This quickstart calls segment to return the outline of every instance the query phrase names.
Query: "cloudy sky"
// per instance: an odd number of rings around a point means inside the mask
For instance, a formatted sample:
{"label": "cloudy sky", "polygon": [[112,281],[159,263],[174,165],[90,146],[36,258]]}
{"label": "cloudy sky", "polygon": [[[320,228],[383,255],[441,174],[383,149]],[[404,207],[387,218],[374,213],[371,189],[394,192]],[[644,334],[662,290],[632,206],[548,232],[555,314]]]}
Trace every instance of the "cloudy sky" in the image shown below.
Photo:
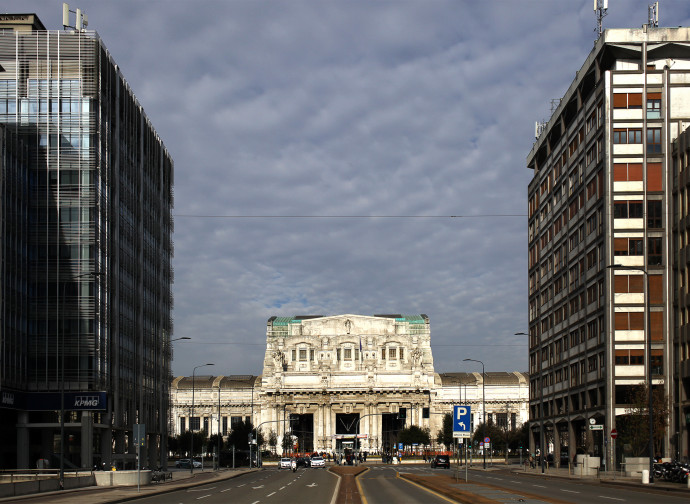
{"label": "cloudy sky", "polygon": [[[174,375],[190,375],[194,366],[212,361],[216,366],[198,373],[261,374],[267,321],[270,316],[396,313],[429,315],[436,372],[481,371],[481,366],[462,362],[465,357],[484,361],[487,371],[527,371],[527,339],[513,334],[527,330],[527,185],[532,175],[524,163],[534,140],[534,123],[549,118],[551,100],[562,96],[594,44],[596,22],[592,0],[375,1],[371,0],[83,1],[70,4],[87,12],[90,26],[104,41],[175,160],[174,337],[192,337],[175,344]],[[648,0],[611,0],[604,28],[639,27],[647,21]],[[61,0],[3,0],[5,12],[36,12],[48,29],[61,29]],[[660,0],[660,26],[690,26],[690,1]]]}

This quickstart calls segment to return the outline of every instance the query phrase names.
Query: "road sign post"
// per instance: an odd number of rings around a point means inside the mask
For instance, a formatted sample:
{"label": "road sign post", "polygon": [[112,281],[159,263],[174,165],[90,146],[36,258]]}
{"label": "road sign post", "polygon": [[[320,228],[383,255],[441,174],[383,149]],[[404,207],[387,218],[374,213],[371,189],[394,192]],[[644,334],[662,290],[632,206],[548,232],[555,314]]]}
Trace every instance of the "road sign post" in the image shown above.
{"label": "road sign post", "polygon": [[[454,406],[453,419],[453,438],[469,439],[471,432],[471,406],[458,405]],[[468,465],[466,460],[465,480],[468,481],[468,473],[467,475]],[[470,443],[464,443],[465,447],[465,454],[467,459],[467,445]]]}

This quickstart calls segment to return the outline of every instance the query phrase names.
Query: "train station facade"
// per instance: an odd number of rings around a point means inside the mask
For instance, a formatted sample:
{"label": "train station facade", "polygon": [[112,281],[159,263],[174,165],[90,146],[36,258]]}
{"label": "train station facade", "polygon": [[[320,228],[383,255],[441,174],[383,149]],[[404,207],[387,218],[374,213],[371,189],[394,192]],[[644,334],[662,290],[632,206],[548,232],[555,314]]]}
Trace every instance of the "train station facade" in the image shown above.
{"label": "train station facade", "polygon": [[528,375],[521,372],[437,373],[434,368],[430,340],[430,325],[428,316],[392,314],[368,316],[346,314],[334,316],[271,317],[267,323],[265,356],[261,376],[199,376],[174,378],[171,386],[172,436],[188,430],[205,430],[210,436],[219,432],[226,436],[235,424],[249,419],[267,438],[271,431],[276,434],[278,448],[282,446],[284,436],[289,435],[300,451],[340,451],[346,448],[356,448],[373,453],[390,449],[401,429],[413,425],[429,429],[433,439],[442,427],[443,415],[452,411],[454,405],[462,403],[471,405],[473,428],[482,422],[485,404],[487,421],[509,430],[518,427],[528,419]]}

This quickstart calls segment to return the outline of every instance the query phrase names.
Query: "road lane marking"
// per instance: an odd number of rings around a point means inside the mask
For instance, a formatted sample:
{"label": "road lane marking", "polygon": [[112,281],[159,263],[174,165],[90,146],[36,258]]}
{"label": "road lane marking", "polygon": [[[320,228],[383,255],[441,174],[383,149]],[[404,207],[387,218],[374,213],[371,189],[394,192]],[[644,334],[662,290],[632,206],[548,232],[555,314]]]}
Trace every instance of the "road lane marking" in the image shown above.
{"label": "road lane marking", "polygon": [[226,488],[228,489],[221,490],[221,493],[226,492],[231,490],[231,488]]}
{"label": "road lane marking", "polygon": [[279,489],[280,490],[282,490],[286,488],[286,486],[284,486]]}
{"label": "road lane marking", "polygon": [[545,486],[533,484],[532,486],[540,488],[548,488]]}
{"label": "road lane marking", "polygon": [[208,495],[201,496],[196,499],[199,500],[204,498],[209,497],[212,495],[210,494],[206,494]]}
{"label": "road lane marking", "polygon": [[624,501],[624,499],[611,497],[603,496],[599,496],[600,498],[613,500],[620,501]]}
{"label": "road lane marking", "polygon": [[238,488],[245,486],[247,484],[240,484],[242,485],[237,485],[237,489]]}
{"label": "road lane marking", "polygon": [[561,489],[561,491],[571,493],[579,494],[581,492],[577,491],[564,489]]}
{"label": "road lane marking", "polygon": [[276,493],[277,492],[273,492],[269,494],[268,493],[267,497],[270,497]]}

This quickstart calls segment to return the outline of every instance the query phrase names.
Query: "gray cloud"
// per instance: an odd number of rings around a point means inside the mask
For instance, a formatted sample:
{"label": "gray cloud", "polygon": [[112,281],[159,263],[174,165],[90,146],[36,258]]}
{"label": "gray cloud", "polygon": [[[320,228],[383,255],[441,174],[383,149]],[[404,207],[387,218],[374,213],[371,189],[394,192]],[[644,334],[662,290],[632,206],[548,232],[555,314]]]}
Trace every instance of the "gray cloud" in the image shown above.
{"label": "gray cloud", "polygon": [[[83,1],[78,5],[89,14],[90,28],[99,32],[176,161],[175,335],[194,338],[176,343],[174,374],[189,374],[196,364],[215,361],[214,374],[261,373],[266,321],[271,315],[361,313],[427,313],[430,317],[436,370],[470,370],[462,358],[483,359],[488,370],[527,370],[527,340],[512,335],[527,328],[527,281],[526,192],[531,175],[524,162],[532,145],[534,121],[548,118],[550,98],[560,98],[593,45],[595,20],[590,1],[387,1],[146,1]],[[647,20],[646,4],[631,0],[612,1],[605,27],[639,26]],[[6,12],[37,12],[46,26],[56,30],[61,22],[59,1],[5,0]],[[689,25],[690,15],[686,1],[661,0],[662,25]]]}

